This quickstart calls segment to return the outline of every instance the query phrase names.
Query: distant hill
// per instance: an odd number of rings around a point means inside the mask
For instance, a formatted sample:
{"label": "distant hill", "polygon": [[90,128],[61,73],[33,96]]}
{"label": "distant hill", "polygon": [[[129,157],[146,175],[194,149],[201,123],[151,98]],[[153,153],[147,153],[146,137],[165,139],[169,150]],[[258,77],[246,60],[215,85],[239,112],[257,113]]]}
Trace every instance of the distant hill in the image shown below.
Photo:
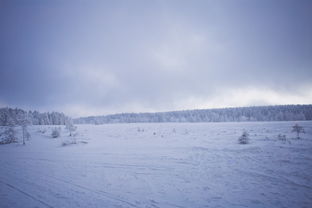
{"label": "distant hill", "polygon": [[264,106],[246,107],[228,108],[212,109],[190,110],[152,113],[126,113],[101,116],[93,116],[74,119],[74,123],[79,124],[95,124],[118,123],[131,123],[154,122],[230,122],[253,121],[285,121],[308,120],[312,120],[312,105],[277,105],[275,106]]}

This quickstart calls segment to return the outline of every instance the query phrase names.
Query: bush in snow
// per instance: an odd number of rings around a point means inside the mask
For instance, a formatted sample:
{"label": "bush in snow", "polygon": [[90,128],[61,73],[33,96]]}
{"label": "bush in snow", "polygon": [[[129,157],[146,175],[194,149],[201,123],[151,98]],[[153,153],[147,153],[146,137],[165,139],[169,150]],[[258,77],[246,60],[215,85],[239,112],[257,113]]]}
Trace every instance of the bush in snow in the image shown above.
{"label": "bush in snow", "polygon": [[144,131],[143,127],[142,130],[139,126],[137,129],[138,132],[144,132]]}
{"label": "bush in snow", "polygon": [[238,140],[239,144],[248,144],[249,142],[249,136],[248,132],[244,131],[242,135],[240,136]]}
{"label": "bush in snow", "polygon": [[42,134],[45,134],[47,130],[45,128],[43,129],[39,129],[38,132]]}
{"label": "bush in snow", "polygon": [[77,144],[76,140],[72,140],[68,141],[64,141],[62,144],[62,146],[66,146],[74,144]]}
{"label": "bush in snow", "polygon": [[284,143],[288,142],[290,145],[291,143],[288,139],[287,141],[286,135],[280,134],[278,136],[278,140],[282,141]]}
{"label": "bush in snow", "polygon": [[60,137],[60,129],[59,128],[55,128],[53,129],[51,134],[52,138],[56,138]]}
{"label": "bush in snow", "polygon": [[0,134],[0,144],[6,144],[15,143],[19,140],[18,139],[16,136],[16,132],[14,128],[15,127],[10,127],[5,130],[5,131]]}
{"label": "bush in snow", "polygon": [[88,142],[84,141],[69,140],[68,141],[64,141],[62,144],[63,147],[76,144],[88,144]]}
{"label": "bush in snow", "polygon": [[299,124],[295,124],[292,128],[293,128],[292,131],[293,133],[294,131],[297,135],[297,139],[300,139],[300,133],[305,133],[305,132],[303,127],[298,125]]}
{"label": "bush in snow", "polygon": [[286,135],[279,134],[278,137],[278,139],[282,141],[286,141]]}

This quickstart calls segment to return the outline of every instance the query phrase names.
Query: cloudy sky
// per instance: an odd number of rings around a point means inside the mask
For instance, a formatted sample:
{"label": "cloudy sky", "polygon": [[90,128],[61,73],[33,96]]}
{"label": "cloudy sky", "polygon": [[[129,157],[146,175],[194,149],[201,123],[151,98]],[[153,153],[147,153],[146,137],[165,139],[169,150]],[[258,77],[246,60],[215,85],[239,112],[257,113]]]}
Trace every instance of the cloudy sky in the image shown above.
{"label": "cloudy sky", "polygon": [[62,111],[74,117],[79,116],[129,112],[142,112],[257,105],[286,104],[312,104],[312,1],[296,0],[240,0],[190,1],[170,0],[78,1],[31,0],[27,1],[1,0],[0,5],[0,106],[8,106],[45,111]]}

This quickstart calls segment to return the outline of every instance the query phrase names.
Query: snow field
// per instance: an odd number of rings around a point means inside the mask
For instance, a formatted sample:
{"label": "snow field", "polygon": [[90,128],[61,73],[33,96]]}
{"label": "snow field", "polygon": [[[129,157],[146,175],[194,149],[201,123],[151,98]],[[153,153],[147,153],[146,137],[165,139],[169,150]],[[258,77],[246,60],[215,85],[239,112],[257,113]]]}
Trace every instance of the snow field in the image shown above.
{"label": "snow field", "polygon": [[[24,145],[18,144],[0,145],[0,207],[143,207],[281,207],[312,207],[312,122],[306,122],[253,122],[231,123],[160,123],[148,124],[140,123],[130,124],[78,125],[76,140],[78,144],[69,144],[72,139],[67,131],[62,127],[61,138],[51,138],[51,126],[30,126],[31,139]],[[295,139],[296,135],[290,129],[296,123],[304,127],[306,134],[302,134],[302,140]],[[238,144],[238,138],[245,129],[249,134],[251,144],[243,145]],[[286,135],[286,141],[280,140],[278,134]],[[70,145],[63,146],[64,141]]]}

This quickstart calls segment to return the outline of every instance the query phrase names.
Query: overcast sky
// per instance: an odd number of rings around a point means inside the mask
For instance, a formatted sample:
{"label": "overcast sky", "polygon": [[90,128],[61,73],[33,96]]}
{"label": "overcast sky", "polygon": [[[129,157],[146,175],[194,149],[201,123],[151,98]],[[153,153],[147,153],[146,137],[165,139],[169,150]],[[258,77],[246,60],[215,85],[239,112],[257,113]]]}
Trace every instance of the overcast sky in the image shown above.
{"label": "overcast sky", "polygon": [[0,105],[45,111],[62,111],[72,116],[98,115],[125,112],[142,112],[257,105],[286,104],[312,104],[312,1],[294,0],[248,0],[208,1],[154,0],[96,1],[30,0],[24,1],[0,0]]}

